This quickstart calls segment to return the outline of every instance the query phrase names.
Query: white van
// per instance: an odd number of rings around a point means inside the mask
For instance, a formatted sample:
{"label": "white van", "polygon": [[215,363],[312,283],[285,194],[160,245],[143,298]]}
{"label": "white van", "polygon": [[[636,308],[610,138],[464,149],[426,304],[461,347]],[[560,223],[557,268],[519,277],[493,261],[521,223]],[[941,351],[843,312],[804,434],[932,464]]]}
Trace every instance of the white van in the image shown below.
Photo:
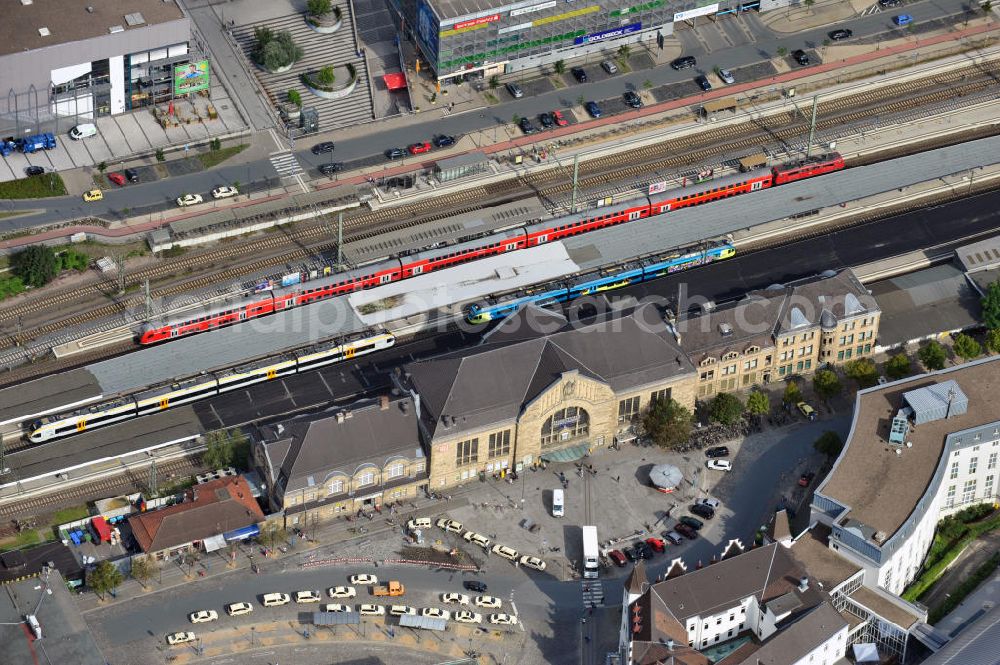
{"label": "white van", "polygon": [[552,493],[552,517],[564,517],[564,489],[554,489]]}
{"label": "white van", "polygon": [[97,129],[95,124],[91,123],[85,123],[75,126],[70,130],[69,134],[72,139],[77,140],[94,136],[97,134]]}

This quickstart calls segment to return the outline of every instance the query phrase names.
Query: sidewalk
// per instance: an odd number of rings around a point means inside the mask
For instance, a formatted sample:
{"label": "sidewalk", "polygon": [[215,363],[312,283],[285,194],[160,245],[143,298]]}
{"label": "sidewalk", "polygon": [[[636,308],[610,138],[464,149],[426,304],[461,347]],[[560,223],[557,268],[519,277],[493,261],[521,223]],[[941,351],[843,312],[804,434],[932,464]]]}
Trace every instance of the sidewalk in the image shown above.
{"label": "sidewalk", "polygon": [[[927,594],[920,598],[920,602],[929,608],[933,608],[943,602],[953,589],[960,584],[995,553],[1000,550],[1000,532],[991,532],[984,535],[971,543],[952,563],[946,572],[936,581]],[[968,604],[981,589],[964,600],[963,605]],[[937,625],[942,629],[947,618]],[[1000,595],[993,597],[994,602],[1000,601]],[[961,610],[961,605],[952,614]],[[988,587],[990,583],[985,583],[982,587]]]}

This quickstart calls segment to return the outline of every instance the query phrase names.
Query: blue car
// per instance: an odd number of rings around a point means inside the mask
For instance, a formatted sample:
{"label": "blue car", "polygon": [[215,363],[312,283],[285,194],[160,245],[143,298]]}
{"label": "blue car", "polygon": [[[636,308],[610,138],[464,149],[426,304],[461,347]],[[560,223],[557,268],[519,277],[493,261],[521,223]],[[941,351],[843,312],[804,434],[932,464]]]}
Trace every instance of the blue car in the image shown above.
{"label": "blue car", "polygon": [[595,101],[590,101],[585,104],[585,108],[589,115],[594,118],[600,118],[602,114],[601,110]]}
{"label": "blue car", "polygon": [[893,17],[893,23],[898,26],[903,26],[912,23],[913,19],[911,15],[903,14]]}

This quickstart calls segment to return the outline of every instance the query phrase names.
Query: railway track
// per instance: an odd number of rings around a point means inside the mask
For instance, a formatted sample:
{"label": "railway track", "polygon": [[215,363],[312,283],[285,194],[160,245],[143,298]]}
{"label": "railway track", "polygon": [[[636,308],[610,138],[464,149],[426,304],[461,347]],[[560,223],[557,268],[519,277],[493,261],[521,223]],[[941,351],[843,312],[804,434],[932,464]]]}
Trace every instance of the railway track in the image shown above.
{"label": "railway track", "polygon": [[[808,128],[807,114],[794,109],[756,121],[712,129],[668,143],[659,143],[608,155],[581,163],[577,189],[584,191],[607,184],[610,179],[629,180],[657,171],[717,162],[720,155],[759,150],[762,144],[790,144]],[[224,283],[278,265],[297,261],[333,247],[327,221],[300,223],[284,232],[195,254],[131,273],[125,290],[134,289],[148,279],[152,285],[198,269],[220,267],[193,278],[152,289],[153,298],[163,298]],[[357,241],[470,211],[500,199],[532,193],[549,202],[572,190],[572,168],[563,167],[478,187],[407,207],[348,214],[345,221],[345,242]],[[824,131],[877,116],[882,118],[985,91],[994,85],[1000,69],[987,68],[954,72],[866,91],[850,96],[819,103],[817,130]],[[99,282],[80,289],[67,289],[38,300],[0,311],[8,321],[21,320],[54,309],[70,309],[75,302],[111,299],[110,303],[53,321],[38,323],[0,340],[0,351],[17,345],[26,346],[33,339],[88,322],[120,315],[136,322],[145,298],[138,296],[114,297],[111,283]],[[242,255],[260,256],[264,258],[233,265],[233,260]],[[289,244],[297,246],[294,250],[272,253]],[[5,375],[3,384],[12,380]],[[929,85],[934,90],[923,92]]]}

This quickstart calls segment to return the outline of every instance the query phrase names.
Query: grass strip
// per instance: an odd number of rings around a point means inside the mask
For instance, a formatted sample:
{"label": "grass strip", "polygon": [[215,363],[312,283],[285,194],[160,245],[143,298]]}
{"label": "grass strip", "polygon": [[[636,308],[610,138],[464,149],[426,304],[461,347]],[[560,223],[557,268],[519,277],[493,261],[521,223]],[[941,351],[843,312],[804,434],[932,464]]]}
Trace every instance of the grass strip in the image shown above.
{"label": "grass strip", "polygon": [[205,169],[210,169],[238,154],[248,147],[248,144],[241,144],[197,154],[197,157]]}
{"label": "grass strip", "polygon": [[945,600],[930,611],[928,617],[928,623],[932,625],[938,622],[953,610],[972,592],[995,572],[1000,564],[1000,552],[995,552],[990,558],[976,569],[971,576],[967,578],[957,587],[951,593]]}
{"label": "grass strip", "polygon": [[17,179],[0,183],[0,199],[30,199],[63,196],[67,194],[64,182],[58,173],[47,173],[42,175]]}

